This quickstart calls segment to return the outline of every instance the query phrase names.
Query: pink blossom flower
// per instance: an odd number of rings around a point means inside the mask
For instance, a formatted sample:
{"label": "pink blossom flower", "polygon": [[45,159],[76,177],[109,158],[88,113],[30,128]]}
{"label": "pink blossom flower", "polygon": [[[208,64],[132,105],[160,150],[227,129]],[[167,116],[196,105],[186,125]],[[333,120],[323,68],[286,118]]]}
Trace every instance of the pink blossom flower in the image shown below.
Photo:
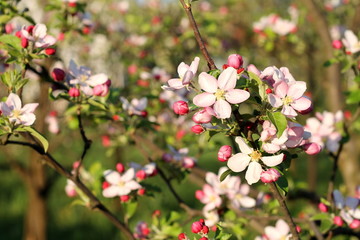
{"label": "pink blossom flower", "polygon": [[282,149],[283,148],[285,143],[288,139],[288,132],[285,130],[279,139],[276,134],[277,132],[276,127],[271,122],[266,120],[263,124],[263,130],[261,133],[260,141],[262,141],[263,142],[262,147],[267,153],[275,153]]}
{"label": "pink blossom flower", "polygon": [[137,239],[148,239],[149,235],[151,231],[146,222],[142,221],[141,221],[139,222],[138,222],[135,228],[134,238],[135,237]]}
{"label": "pink blossom flower", "polygon": [[200,134],[204,132],[206,130],[200,125],[195,125],[191,127],[191,131],[196,134]]}
{"label": "pink blossom flower", "polygon": [[238,177],[238,181],[234,182],[234,186],[232,190],[233,191],[228,191],[228,195],[227,195],[233,206],[238,209],[243,208],[250,208],[255,207],[256,203],[256,200],[248,196],[250,192],[250,186],[246,184],[241,184],[240,186],[240,180]]}
{"label": "pink blossom flower", "polygon": [[344,198],[340,191],[334,189],[333,194],[335,206],[339,209],[340,209],[340,215],[345,222],[349,225],[355,220],[360,220],[360,210],[358,207],[360,203],[360,200],[356,198],[350,197],[348,197]]}
{"label": "pink blossom flower", "polygon": [[213,108],[218,118],[223,119],[229,118],[231,115],[231,104],[238,104],[247,100],[250,96],[249,92],[235,88],[237,80],[237,72],[234,68],[230,67],[222,72],[219,77],[218,80],[214,77],[204,72],[199,75],[199,85],[205,92],[195,96],[193,100],[194,104],[200,107],[209,107],[213,106]]}
{"label": "pink blossom flower", "polygon": [[238,69],[242,67],[243,63],[243,59],[241,55],[237,54],[232,54],[228,57],[227,64],[227,65],[236,69]]}
{"label": "pink blossom flower", "polygon": [[342,42],[344,45],[345,49],[347,53],[352,54],[356,53],[360,51],[360,42],[356,35],[350,30],[346,30],[344,34],[344,39],[343,37]]}
{"label": "pink blossom flower", "polygon": [[45,121],[48,125],[48,131],[54,134],[58,134],[60,131],[59,123],[56,111],[52,111],[47,117],[46,115]]}
{"label": "pink blossom flower", "polygon": [[174,78],[167,81],[168,86],[163,86],[161,87],[165,90],[175,90],[183,88],[189,85],[189,84],[196,74],[198,67],[200,59],[199,57],[195,57],[190,66],[184,63],[185,62],[180,63],[177,69],[178,74],[180,78]]}
{"label": "pink blossom flower", "polygon": [[216,210],[208,211],[203,209],[203,214],[205,218],[205,222],[204,222],[207,226],[212,227],[214,226],[219,222],[220,218],[218,212]]}
{"label": "pink blossom flower", "polygon": [[67,183],[65,187],[65,191],[67,196],[70,197],[75,197],[77,195],[76,186],[73,181],[72,181],[68,179],[67,178]]}
{"label": "pink blossom flower", "polygon": [[266,166],[271,167],[275,166],[279,164],[283,161],[284,155],[283,153],[273,156],[263,156],[259,150],[255,150],[247,145],[245,141],[242,137],[236,137],[235,141],[236,141],[239,146],[241,152],[234,155],[228,160],[227,164],[230,169],[235,172],[241,172],[248,167],[245,178],[250,185],[259,181],[262,172],[262,168],[260,162],[258,161],[262,161]]}
{"label": "pink blossom flower", "polygon": [[201,124],[210,123],[212,118],[215,114],[214,110],[210,107],[207,107],[197,112],[193,115],[192,120],[196,123]]}
{"label": "pink blossom flower", "polygon": [[231,157],[232,153],[232,147],[228,145],[224,145],[219,149],[218,154],[218,160],[223,162],[228,160]]}
{"label": "pink blossom flower", "polygon": [[147,98],[145,97],[138,99],[136,98],[132,99],[130,103],[129,102],[126,98],[122,97],[120,97],[120,102],[121,100],[123,109],[129,113],[129,115],[137,115],[142,116],[144,110],[146,109],[147,105]]}
{"label": "pink blossom flower", "polygon": [[128,195],[132,190],[136,190],[141,188],[141,185],[134,180],[135,174],[135,169],[131,168],[128,170],[123,174],[122,175],[118,172],[111,170],[106,170],[104,173],[105,180],[111,185],[102,191],[103,195],[103,196],[109,198],[116,197],[114,196],[119,196]]}
{"label": "pink blossom flower", "polygon": [[0,110],[2,113],[2,115],[8,118],[10,122],[23,125],[28,126],[32,125],[35,122],[36,118],[34,112],[38,105],[38,103],[31,103],[27,104],[22,107],[22,103],[20,97],[14,93],[10,93],[6,101],[0,103]]}
{"label": "pink blossom flower", "polygon": [[269,226],[265,227],[265,233],[268,240],[289,240],[291,236],[290,231],[290,229],[288,225],[284,220],[280,219],[276,222],[276,223],[275,227],[271,226]]}
{"label": "pink blossom flower", "polygon": [[56,43],[56,38],[47,34],[47,27],[43,24],[36,24],[34,28],[31,29],[33,30],[29,32],[27,27],[25,25],[22,29],[21,32],[22,36],[29,40],[30,41],[34,42],[36,48],[46,48]]}
{"label": "pink blossom flower", "polygon": [[204,210],[205,211],[209,211],[214,209],[220,206],[222,202],[222,200],[218,193],[208,184],[205,184],[203,187],[203,193],[204,193],[201,199],[199,199],[204,205],[205,203]]}
{"label": "pink blossom flower", "polygon": [[267,183],[274,182],[278,180],[281,176],[281,174],[276,169],[272,168],[271,168],[267,170],[262,172],[260,178],[262,182]]}
{"label": "pink blossom flower", "polygon": [[297,81],[289,83],[289,84],[284,81],[280,81],[274,85],[274,94],[268,94],[268,100],[273,107],[278,108],[282,106],[282,113],[286,116],[292,118],[298,115],[295,110],[299,111],[303,111],[309,109],[312,104],[308,98],[303,96],[306,89],[306,83],[301,81]]}

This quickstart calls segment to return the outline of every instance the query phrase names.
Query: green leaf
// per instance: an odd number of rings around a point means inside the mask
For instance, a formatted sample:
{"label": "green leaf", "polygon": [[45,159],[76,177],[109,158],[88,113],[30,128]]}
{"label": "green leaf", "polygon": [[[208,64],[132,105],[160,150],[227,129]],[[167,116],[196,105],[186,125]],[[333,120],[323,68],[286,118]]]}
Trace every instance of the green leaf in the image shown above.
{"label": "green leaf", "polygon": [[129,219],[135,214],[138,204],[136,201],[132,202],[130,202],[132,201],[123,203],[124,205],[125,213],[126,211],[125,218],[128,219]]}
{"label": "green leaf", "polygon": [[315,221],[315,220],[319,220],[321,221],[330,219],[329,214],[325,213],[319,213],[315,215],[310,218],[310,220]]}
{"label": "green leaf", "polygon": [[351,91],[347,97],[346,102],[348,104],[355,104],[360,102],[360,91],[358,88],[357,90]]}
{"label": "green leaf", "polygon": [[222,182],[228,175],[232,173],[232,171],[233,170],[229,169],[227,170],[223,173],[222,174],[220,177],[220,182]]}
{"label": "green leaf", "polygon": [[323,65],[324,67],[328,67],[335,63],[339,62],[338,61],[336,58],[332,58],[332,59],[326,61]]}
{"label": "green leaf", "polygon": [[181,216],[178,212],[172,211],[171,211],[169,216],[168,218],[168,222],[170,223],[178,221],[180,218],[181,220]]}
{"label": "green leaf", "polygon": [[288,191],[288,182],[286,178],[286,177],[283,176],[279,178],[276,182],[276,183],[281,190],[283,191],[285,196],[287,195]]}
{"label": "green leaf", "polygon": [[266,99],[266,86],[263,81],[259,78],[259,76],[252,72],[249,71],[247,72],[251,80],[255,80],[258,86],[259,92],[259,96],[260,96],[262,100]]}
{"label": "green leaf", "polygon": [[232,234],[227,233],[223,232],[223,227],[221,227],[218,223],[217,228],[214,238],[215,237],[216,240],[227,240],[231,238]]}
{"label": "green leaf", "polygon": [[13,35],[6,34],[1,36],[0,37],[0,42],[10,46],[17,50],[19,52],[21,52],[22,47],[21,46],[21,40],[17,37]]}
{"label": "green leaf", "polygon": [[287,120],[285,116],[280,112],[272,112],[268,111],[267,114],[267,115],[269,119],[275,126],[277,130],[277,137],[280,138],[284,131],[287,127]]}
{"label": "green leaf", "polygon": [[104,110],[107,110],[107,106],[99,101],[94,99],[88,99],[88,103],[93,106]]}
{"label": "green leaf", "polygon": [[34,137],[42,144],[45,153],[46,152],[47,152],[49,145],[48,141],[47,140],[43,135],[33,128],[29,126],[23,126],[16,128],[15,131],[20,132],[28,132]]}
{"label": "green leaf", "polygon": [[12,16],[8,15],[1,15],[0,18],[0,24],[6,24],[10,19],[11,21]]}

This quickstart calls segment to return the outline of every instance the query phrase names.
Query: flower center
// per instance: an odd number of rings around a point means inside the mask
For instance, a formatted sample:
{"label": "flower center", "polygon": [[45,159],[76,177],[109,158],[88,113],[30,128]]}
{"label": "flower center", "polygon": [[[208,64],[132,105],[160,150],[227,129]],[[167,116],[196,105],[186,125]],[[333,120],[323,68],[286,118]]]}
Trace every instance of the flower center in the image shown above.
{"label": "flower center", "polygon": [[255,162],[259,161],[262,156],[262,155],[259,151],[255,150],[257,151],[253,151],[249,156],[250,156],[252,161],[257,161]]}
{"label": "flower center", "polygon": [[80,75],[79,78],[80,83],[81,82],[85,82],[88,78],[88,76],[86,75]]}
{"label": "flower center", "polygon": [[286,105],[290,105],[289,104],[293,103],[293,98],[289,96],[287,96],[283,99],[283,103]]}
{"label": "flower center", "polygon": [[216,99],[219,100],[225,99],[225,91],[220,89],[218,89],[215,94]]}
{"label": "flower center", "polygon": [[19,118],[21,115],[21,110],[16,109],[12,111],[13,117],[15,118]]}
{"label": "flower center", "polygon": [[124,187],[125,186],[125,182],[123,181],[119,181],[117,185],[120,187]]}

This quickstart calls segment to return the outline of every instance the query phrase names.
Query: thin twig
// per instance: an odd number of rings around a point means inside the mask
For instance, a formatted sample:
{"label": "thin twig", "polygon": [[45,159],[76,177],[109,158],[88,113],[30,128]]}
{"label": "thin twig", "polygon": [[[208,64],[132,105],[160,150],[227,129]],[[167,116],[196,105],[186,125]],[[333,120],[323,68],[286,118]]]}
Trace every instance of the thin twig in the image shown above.
{"label": "thin twig", "polygon": [[80,132],[82,139],[84,143],[83,151],[81,157],[79,161],[79,164],[75,170],[75,177],[78,178],[79,178],[80,169],[83,163],[84,158],[89,148],[91,147],[92,141],[86,137],[85,131],[83,127],[81,113],[81,105],[79,105],[77,111],[77,116],[79,127]]}
{"label": "thin twig", "polygon": [[204,42],[199,31],[197,24],[192,13],[191,6],[188,2],[188,4],[183,0],[179,0],[181,3],[187,15],[190,22],[192,28],[194,32],[195,37],[200,49],[208,64],[208,66],[210,70],[214,70],[217,69],[216,65],[215,65],[213,60],[209,54],[206,47]]}
{"label": "thin twig", "polygon": [[104,206],[101,202],[83,182],[78,178],[77,178],[68,171],[60,164],[54,159],[52,155],[47,152],[44,152],[43,148],[37,144],[32,144],[27,142],[15,141],[10,140],[6,142],[5,141],[4,145],[10,144],[30,147],[31,148],[40,154],[48,165],[60,174],[70,180],[73,181],[76,186],[89,198],[90,202],[90,208],[99,210],[102,214],[110,220],[113,224],[116,227],[129,239],[133,240],[135,239],[132,233],[126,224],[125,224],[118,219],[116,217],[109,209]]}
{"label": "thin twig", "polygon": [[288,223],[292,234],[292,239],[297,240],[301,239],[300,238],[297,231],[296,230],[296,226],[287,206],[285,200],[280,193],[275,183],[273,182],[268,184],[271,191],[274,197],[276,198],[280,205],[285,215],[285,219]]}

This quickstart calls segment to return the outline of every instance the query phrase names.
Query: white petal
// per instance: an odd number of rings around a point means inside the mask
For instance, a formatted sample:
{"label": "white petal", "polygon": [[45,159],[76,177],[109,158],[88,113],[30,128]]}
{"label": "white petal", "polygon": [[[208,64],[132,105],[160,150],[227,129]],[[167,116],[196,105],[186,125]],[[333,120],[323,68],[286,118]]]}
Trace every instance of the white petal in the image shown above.
{"label": "white petal", "polygon": [[289,233],[290,229],[288,225],[284,220],[280,219],[276,222],[276,225],[275,226],[278,231],[284,236],[285,236]]}
{"label": "white petal", "polygon": [[19,118],[22,125],[29,126],[33,124],[35,122],[36,118],[35,114],[31,113],[24,113],[26,114],[22,114]]}
{"label": "white petal", "polygon": [[36,24],[33,30],[33,34],[32,34],[35,38],[39,38],[41,39],[45,37],[47,32],[47,27],[43,24]]}
{"label": "white petal", "polygon": [[242,153],[238,153],[229,158],[227,165],[232,171],[236,172],[240,172],[242,171],[248,166],[251,159],[247,154]]}
{"label": "white petal", "polygon": [[269,239],[270,240],[278,240],[282,239],[283,236],[282,235],[276,228],[271,226],[266,226],[264,230],[266,235]]}
{"label": "white petal", "polygon": [[37,103],[32,103],[28,104],[24,105],[24,107],[20,110],[24,113],[33,113],[39,104]]}
{"label": "white petal", "polygon": [[261,159],[264,163],[266,165],[270,167],[271,167],[275,166],[279,164],[283,161],[284,155],[282,152],[281,154],[273,156],[265,156],[261,157]]}
{"label": "white petal", "polygon": [[201,107],[209,107],[213,105],[215,103],[216,99],[215,95],[211,93],[210,93],[205,92],[197,95],[193,98],[193,102],[196,106]]}
{"label": "white petal", "polygon": [[237,72],[233,67],[229,67],[223,71],[220,75],[218,79],[218,87],[223,90],[230,90],[235,88],[237,80]]}
{"label": "white petal", "polygon": [[255,206],[256,204],[256,200],[247,196],[243,196],[243,197],[239,199],[239,201],[241,205],[242,206],[246,208],[251,208]]}
{"label": "white petal", "polygon": [[207,92],[210,93],[214,93],[217,91],[218,87],[217,79],[209,74],[202,72],[199,76],[199,84],[201,88],[202,89]]}
{"label": "white petal", "polygon": [[121,177],[121,180],[124,181],[128,182],[129,181],[133,179],[135,175],[135,171],[134,168],[132,168],[128,169]]}
{"label": "white petal", "polygon": [[179,64],[177,70],[178,74],[180,78],[184,78],[183,77],[186,72],[187,71],[189,70],[189,66],[183,62]]}
{"label": "white petal", "polygon": [[230,104],[226,101],[221,99],[216,101],[213,108],[215,112],[217,117],[221,119],[223,119],[230,118],[231,114],[231,108]]}
{"label": "white petal", "polygon": [[248,155],[249,153],[250,155],[253,151],[253,149],[248,146],[248,145],[243,138],[238,136],[238,137],[235,138],[235,142],[237,143],[239,147],[241,152]]}
{"label": "white petal", "polygon": [[282,99],[277,96],[273,94],[268,94],[268,100],[271,105],[271,106],[276,108],[282,106],[283,104]]}
{"label": "white petal", "polygon": [[218,176],[215,174],[211,172],[207,172],[206,175],[205,180],[206,178],[206,182],[213,186],[214,186],[219,183]]}
{"label": "white petal", "polygon": [[[178,78],[173,78],[175,79],[171,79],[167,81],[167,83],[169,86],[171,88],[176,89],[180,89],[184,87],[183,82],[182,84],[182,79]],[[170,90],[172,89],[168,89]]]}
{"label": "white petal", "polygon": [[245,101],[250,97],[250,93],[246,91],[238,89],[234,89],[227,91],[225,95],[225,99],[230,103],[233,104],[237,104]]}
{"label": "white petal", "polygon": [[345,201],[344,198],[339,190],[334,190],[333,193],[334,200],[335,202],[335,206],[339,209],[343,208],[344,206]]}
{"label": "white petal", "polygon": [[117,195],[119,196],[128,195],[131,191],[131,189],[126,186],[122,186],[124,187],[118,187],[117,190]]}
{"label": "white petal", "polygon": [[128,188],[132,190],[140,189],[142,186],[137,182],[133,180],[126,183],[126,188]]}
{"label": "white petal", "polygon": [[15,93],[10,93],[6,101],[6,103],[8,106],[9,107],[13,110],[14,109],[16,109],[20,110],[22,105],[21,101],[18,95],[14,94]]}
{"label": "white petal", "polygon": [[108,76],[106,74],[100,73],[102,74],[98,74],[90,76],[88,80],[87,79],[86,83],[93,87],[97,85],[99,85],[103,84],[108,80]]}
{"label": "white petal", "polygon": [[196,74],[198,67],[200,59],[199,57],[195,57],[191,64],[189,68],[190,68],[190,71],[192,71],[194,75]]}
{"label": "white petal", "polygon": [[104,197],[111,198],[117,196],[118,196],[119,187],[115,185],[111,185],[113,186],[110,186],[107,188],[102,191],[104,192],[102,192]]}
{"label": "white petal", "polygon": [[105,180],[111,184],[114,185],[119,183],[121,179],[120,174],[118,172],[111,170],[106,170],[104,173]]}
{"label": "white petal", "polygon": [[259,181],[262,170],[262,168],[260,164],[256,162],[252,161],[249,165],[245,175],[245,179],[246,179],[249,185],[250,185]]}

